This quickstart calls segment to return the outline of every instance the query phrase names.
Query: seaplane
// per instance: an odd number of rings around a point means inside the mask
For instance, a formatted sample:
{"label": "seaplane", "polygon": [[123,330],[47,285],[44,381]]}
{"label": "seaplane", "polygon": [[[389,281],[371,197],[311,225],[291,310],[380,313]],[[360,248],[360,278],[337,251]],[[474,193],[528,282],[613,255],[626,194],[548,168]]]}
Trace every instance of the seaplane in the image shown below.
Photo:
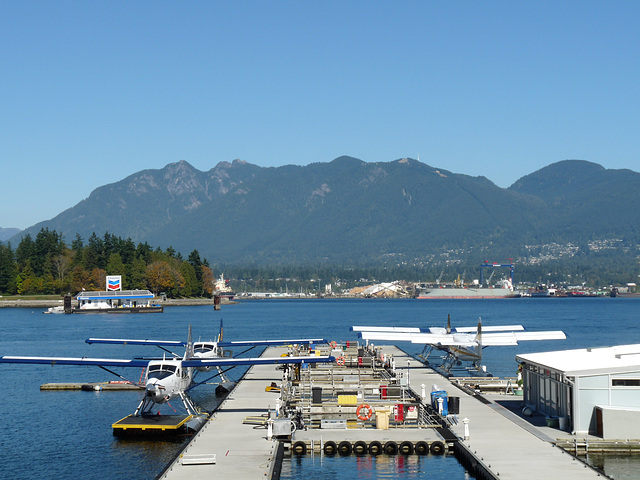
{"label": "seaplane", "polygon": [[[159,431],[194,432],[206,421],[208,415],[199,409],[188,394],[191,389],[206,382],[194,382],[194,376],[197,370],[205,371],[229,367],[271,364],[282,365],[292,365],[334,362],[335,358],[331,356],[312,356],[308,355],[244,358],[225,357],[222,348],[228,345],[245,345],[256,346],[327,343],[324,339],[269,340],[248,342],[210,342],[216,344],[211,351],[209,345],[203,345],[202,351],[196,353],[195,344],[191,338],[190,326],[187,342],[174,342],[147,340],[105,339],[87,339],[87,343],[119,343],[139,345],[185,345],[185,352],[181,357],[175,354],[155,359],[136,358],[130,359],[89,358],[17,356],[0,356],[0,363],[67,365],[84,365],[97,366],[125,381],[136,384],[106,367],[132,367],[145,368],[144,385],[144,394],[134,413],[113,424],[114,434]],[[169,403],[178,398],[184,408],[184,415],[160,415],[160,407],[167,404],[174,412],[176,408]],[[209,342],[197,342],[205,344]]]}
{"label": "seaplane", "polygon": [[526,331],[522,325],[482,326],[482,319],[478,319],[477,327],[451,327],[451,318],[449,314],[446,327],[431,327],[424,329],[416,327],[396,327],[352,326],[351,330],[358,333],[359,337],[368,342],[372,340],[389,341],[403,341],[425,345],[424,349],[420,356],[428,363],[429,355],[435,350],[441,351],[446,354],[443,363],[439,368],[446,374],[450,374],[451,369],[456,365],[461,365],[464,361],[472,364],[471,370],[478,372],[486,372],[485,368],[481,365],[483,349],[489,346],[515,346],[521,341],[546,340],[556,340],[567,339],[563,331]]}
{"label": "seaplane", "polygon": [[[223,320],[221,320],[219,332],[215,340],[205,341],[200,340],[191,342],[191,330],[189,329],[187,341],[163,340],[116,339],[108,338],[90,338],[84,341],[89,344],[111,344],[157,346],[165,352],[176,358],[177,354],[165,347],[171,347],[175,348],[182,347],[189,348],[191,344],[192,351],[191,355],[193,359],[216,359],[231,358],[233,354],[228,347],[250,347],[237,355],[242,355],[255,348],[259,347],[289,345],[305,345],[311,348],[315,345],[328,343],[326,339],[318,338],[290,339],[264,340],[236,341],[223,341]],[[215,370],[218,374],[192,385],[189,389],[207,382],[218,376],[220,380],[216,389],[216,393],[227,393],[236,384],[225,375],[228,370],[223,370],[221,365],[216,365],[209,363],[195,367],[194,377],[199,372],[208,372]],[[229,369],[233,368],[237,364],[230,364]]]}

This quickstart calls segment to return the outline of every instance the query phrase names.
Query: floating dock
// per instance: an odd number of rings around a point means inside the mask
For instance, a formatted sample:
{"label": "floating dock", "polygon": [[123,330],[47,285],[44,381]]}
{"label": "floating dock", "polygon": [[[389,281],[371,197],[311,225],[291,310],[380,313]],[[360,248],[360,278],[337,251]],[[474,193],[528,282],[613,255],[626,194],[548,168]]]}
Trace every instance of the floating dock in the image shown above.
{"label": "floating dock", "polygon": [[[251,367],[232,391],[211,416],[202,428],[158,478],[175,480],[180,479],[194,480],[216,478],[251,479],[263,479],[270,478],[279,444],[267,438],[267,426],[243,422],[249,416],[266,416],[274,407],[279,394],[265,391],[272,382],[280,383],[282,379],[282,371],[277,369],[277,365],[257,365]],[[280,349],[266,349],[264,356],[277,356],[284,350]]]}
{"label": "floating dock", "polygon": [[[173,437],[186,434],[195,430],[204,423],[205,418],[201,419],[193,415],[148,415],[142,416],[130,415],[116,422],[112,426],[114,435],[123,437],[142,436],[150,436]],[[190,424],[197,423],[192,431]]]}
{"label": "floating dock", "polygon": [[40,390],[71,390],[94,391],[98,391],[102,390],[109,391],[143,390],[145,387],[127,382],[87,382],[83,383],[49,383],[40,385]]}
{"label": "floating dock", "polygon": [[[478,479],[536,479],[544,478],[585,479],[601,477],[599,473],[556,445],[556,437],[566,432],[534,426],[506,406],[506,401],[521,402],[515,395],[507,395],[510,384],[497,380],[486,382],[487,387],[500,391],[504,387],[506,392],[485,394],[466,387],[463,382],[445,378],[396,347],[363,348],[352,343],[347,346],[334,345],[317,353],[337,356],[337,364],[283,369],[274,365],[253,366],[191,441],[157,478],[170,480],[216,478],[253,479],[269,479],[278,477],[282,455],[301,455],[317,452],[323,455],[406,454],[453,454]],[[439,414],[431,403],[432,385],[447,392],[452,414],[445,416]],[[273,347],[266,350],[264,355],[277,356],[284,350]]]}

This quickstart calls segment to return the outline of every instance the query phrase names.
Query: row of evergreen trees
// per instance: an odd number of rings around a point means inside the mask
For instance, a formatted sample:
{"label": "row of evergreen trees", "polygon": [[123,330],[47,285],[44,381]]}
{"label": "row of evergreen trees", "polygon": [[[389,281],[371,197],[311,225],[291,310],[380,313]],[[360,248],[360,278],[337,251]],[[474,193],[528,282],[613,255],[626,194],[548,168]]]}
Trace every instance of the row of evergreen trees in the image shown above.
{"label": "row of evergreen trees", "polygon": [[206,259],[201,259],[198,250],[193,250],[186,260],[170,246],[166,251],[154,249],[146,243],[135,244],[131,239],[125,239],[106,233],[101,239],[94,232],[86,243],[78,234],[70,246],[66,245],[62,235],[48,229],[41,229],[34,239],[28,234],[23,237],[14,252],[10,244],[0,244],[0,294],[75,294],[83,289],[88,291],[105,290],[106,275],[122,275],[122,288],[126,290],[139,289],[149,289],[155,293],[164,292],[170,297],[190,297],[211,296],[215,277]]}

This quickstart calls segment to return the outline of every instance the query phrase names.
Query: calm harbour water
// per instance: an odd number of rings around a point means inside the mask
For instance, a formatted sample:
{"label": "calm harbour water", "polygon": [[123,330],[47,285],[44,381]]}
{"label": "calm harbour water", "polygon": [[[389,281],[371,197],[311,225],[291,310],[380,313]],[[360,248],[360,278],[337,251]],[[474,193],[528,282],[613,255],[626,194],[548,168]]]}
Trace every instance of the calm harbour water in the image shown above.
{"label": "calm harbour water", "polygon": [[[522,299],[505,300],[287,300],[249,301],[214,311],[212,307],[168,307],[163,314],[117,315],[42,315],[42,309],[0,309],[0,355],[82,356],[120,358],[156,355],[158,351],[152,347],[89,345],[83,341],[89,337],[137,338],[185,340],[189,323],[193,328],[194,338],[210,339],[217,334],[220,318],[224,319],[225,339],[238,340],[318,336],[333,340],[355,340],[356,336],[348,330],[351,325],[444,326],[449,313],[454,326],[474,326],[481,315],[484,325],[521,324],[531,330],[563,329],[568,335],[567,341],[523,342],[518,346],[489,348],[484,351],[484,363],[495,376],[515,376],[515,354],[640,342],[640,300],[619,298],[553,299]],[[179,450],[180,443],[117,440],[112,434],[111,423],[133,412],[140,399],[140,392],[40,392],[41,383],[106,381],[116,379],[99,368],[89,367],[0,364],[0,379],[4,392],[0,417],[3,427],[0,433],[0,479],[60,478],[111,479],[153,479]],[[339,474],[348,478],[464,479],[469,476],[453,457],[331,458],[308,456],[283,463],[282,478],[335,478]],[[212,386],[193,390],[193,398],[208,408],[213,408]],[[118,370],[136,381],[141,372]],[[412,354],[418,351],[414,345],[398,344]]]}

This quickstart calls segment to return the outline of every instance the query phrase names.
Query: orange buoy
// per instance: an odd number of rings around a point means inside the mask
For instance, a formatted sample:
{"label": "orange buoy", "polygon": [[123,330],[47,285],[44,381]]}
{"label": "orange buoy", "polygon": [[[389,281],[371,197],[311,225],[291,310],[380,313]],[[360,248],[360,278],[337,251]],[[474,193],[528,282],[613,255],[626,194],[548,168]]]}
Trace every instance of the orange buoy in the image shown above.
{"label": "orange buoy", "polygon": [[373,410],[371,406],[367,404],[362,404],[357,407],[356,414],[359,420],[366,421],[370,419],[373,413]]}

